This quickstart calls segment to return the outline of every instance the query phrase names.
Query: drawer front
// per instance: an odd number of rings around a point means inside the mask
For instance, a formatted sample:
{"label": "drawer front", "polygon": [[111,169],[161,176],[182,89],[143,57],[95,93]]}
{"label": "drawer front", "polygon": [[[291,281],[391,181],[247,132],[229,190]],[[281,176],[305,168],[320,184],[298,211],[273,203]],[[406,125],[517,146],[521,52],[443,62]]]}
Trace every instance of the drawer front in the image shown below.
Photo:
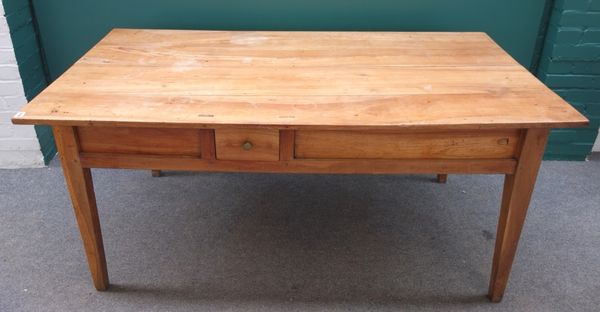
{"label": "drawer front", "polygon": [[147,128],[123,127],[77,127],[77,134],[82,152],[101,153],[135,154],[156,155],[166,155],[201,156],[201,144],[200,131],[196,129]]}
{"label": "drawer front", "polygon": [[515,156],[520,138],[521,130],[475,130],[470,132],[466,131],[422,132],[412,133],[344,131],[306,131],[296,130],[295,157],[305,159],[412,159],[416,158],[427,159],[494,159],[511,158]]}
{"label": "drawer front", "polygon": [[255,129],[234,128],[230,129],[215,129],[215,142],[217,159],[228,160],[250,160],[275,161],[279,161],[279,130],[275,129]]}

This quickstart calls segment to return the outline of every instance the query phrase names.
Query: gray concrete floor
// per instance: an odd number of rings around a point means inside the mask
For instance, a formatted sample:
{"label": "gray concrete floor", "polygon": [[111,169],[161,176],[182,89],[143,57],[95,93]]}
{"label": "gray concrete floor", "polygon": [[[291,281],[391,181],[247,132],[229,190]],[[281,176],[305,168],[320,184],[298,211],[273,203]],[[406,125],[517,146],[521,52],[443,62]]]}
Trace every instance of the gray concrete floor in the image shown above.
{"label": "gray concrete floor", "polygon": [[600,161],[586,162],[544,162],[504,301],[499,304],[489,303],[485,297],[490,269],[502,180],[500,175],[451,175],[447,185],[434,183],[434,176],[228,174],[171,172],[160,178],[152,178],[149,171],[93,170],[112,288],[104,293],[93,289],[73,214],[64,185],[61,169],[55,162],[48,169],[0,170],[0,311],[437,311],[600,311]]}

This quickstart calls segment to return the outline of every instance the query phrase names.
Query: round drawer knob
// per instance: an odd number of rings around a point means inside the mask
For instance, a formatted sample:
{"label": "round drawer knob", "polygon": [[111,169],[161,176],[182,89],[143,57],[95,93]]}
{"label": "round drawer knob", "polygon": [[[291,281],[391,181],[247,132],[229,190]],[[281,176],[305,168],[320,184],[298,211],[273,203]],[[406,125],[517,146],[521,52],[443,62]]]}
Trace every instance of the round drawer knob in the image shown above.
{"label": "round drawer knob", "polygon": [[242,148],[247,151],[251,150],[253,146],[253,144],[251,142],[247,141],[242,144]]}

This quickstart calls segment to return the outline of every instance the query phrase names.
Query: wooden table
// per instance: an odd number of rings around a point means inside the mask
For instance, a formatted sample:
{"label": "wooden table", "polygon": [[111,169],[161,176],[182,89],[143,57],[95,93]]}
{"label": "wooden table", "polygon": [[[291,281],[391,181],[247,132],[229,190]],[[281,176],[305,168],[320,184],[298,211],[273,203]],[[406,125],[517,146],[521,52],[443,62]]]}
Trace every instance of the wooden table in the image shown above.
{"label": "wooden table", "polygon": [[107,289],[109,282],[90,168],[123,168],[247,172],[400,174],[415,173],[450,174],[506,174],[488,296],[494,302],[500,301],[505,289],[550,128],[585,126],[588,120],[546,87],[508,55],[484,33],[312,32],[254,32],[115,29],[12,119],[15,124],[43,124],[52,126],[95,287],[99,290]]}

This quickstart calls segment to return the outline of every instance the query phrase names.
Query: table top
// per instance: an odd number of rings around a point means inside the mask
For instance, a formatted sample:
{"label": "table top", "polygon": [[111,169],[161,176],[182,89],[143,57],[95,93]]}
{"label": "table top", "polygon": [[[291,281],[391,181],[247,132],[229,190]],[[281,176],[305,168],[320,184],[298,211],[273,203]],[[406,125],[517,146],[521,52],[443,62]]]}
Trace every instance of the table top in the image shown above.
{"label": "table top", "polygon": [[313,32],[223,31],[114,29],[44,91],[22,109],[12,120],[16,124],[181,127],[257,126],[266,127],[342,129],[445,128],[524,128],[585,126],[588,120],[523,68],[484,33],[466,32]]}

